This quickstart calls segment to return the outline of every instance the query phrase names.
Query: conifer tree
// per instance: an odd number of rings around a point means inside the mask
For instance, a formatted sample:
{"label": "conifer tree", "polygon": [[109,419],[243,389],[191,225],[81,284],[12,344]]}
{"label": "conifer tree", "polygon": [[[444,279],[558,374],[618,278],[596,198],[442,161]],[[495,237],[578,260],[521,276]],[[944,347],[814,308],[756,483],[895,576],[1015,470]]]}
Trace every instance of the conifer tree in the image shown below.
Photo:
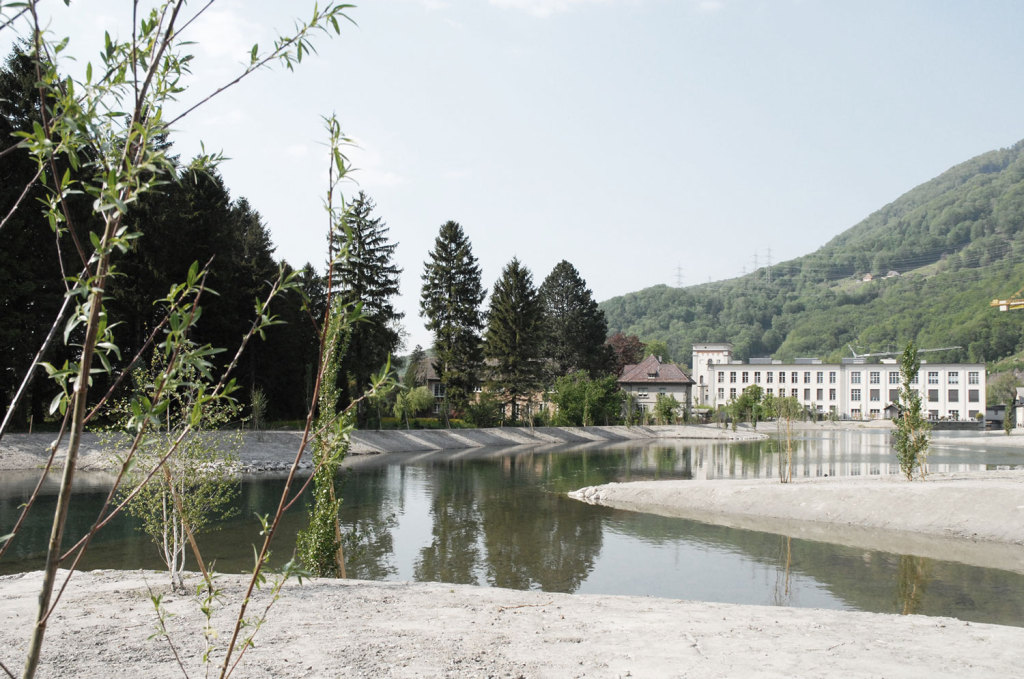
{"label": "conifer tree", "polygon": [[442,225],[424,268],[420,307],[420,315],[427,319],[426,328],[434,334],[434,365],[445,391],[447,405],[446,414],[450,408],[461,410],[467,404],[469,396],[478,383],[483,362],[481,335],[483,324],[480,308],[486,293],[481,284],[481,272],[469,240],[457,222],[449,221]]}
{"label": "conifer tree", "polygon": [[[334,293],[344,304],[360,304],[363,320],[352,327],[347,350],[340,363],[339,376],[341,391],[339,404],[343,409],[351,400],[351,395],[365,392],[373,376],[401,345],[401,336],[398,324],[403,315],[394,308],[392,300],[399,293],[399,278],[401,270],[391,261],[397,244],[389,242],[387,224],[372,214],[375,204],[362,190],[349,207],[345,218],[347,229],[351,231],[348,257],[340,258],[335,267],[332,280]],[[365,424],[365,411],[361,411],[358,417],[359,424]],[[333,239],[345,239],[345,233],[334,234]]]}
{"label": "conifer tree", "polygon": [[529,406],[533,396],[543,383],[544,363],[541,359],[543,336],[543,309],[529,270],[521,264],[516,257],[503,270],[502,275],[495,285],[491,298],[484,347],[485,356],[493,361],[488,382],[489,386],[505,407],[506,415],[516,419],[516,408],[524,402]]}
{"label": "conifer tree", "polygon": [[611,349],[605,343],[607,336],[607,323],[604,312],[599,308],[586,284],[575,267],[564,259],[554,267],[538,291],[543,308],[545,333],[542,355],[551,361],[552,379],[570,374],[583,369],[593,378],[609,373],[614,365]]}

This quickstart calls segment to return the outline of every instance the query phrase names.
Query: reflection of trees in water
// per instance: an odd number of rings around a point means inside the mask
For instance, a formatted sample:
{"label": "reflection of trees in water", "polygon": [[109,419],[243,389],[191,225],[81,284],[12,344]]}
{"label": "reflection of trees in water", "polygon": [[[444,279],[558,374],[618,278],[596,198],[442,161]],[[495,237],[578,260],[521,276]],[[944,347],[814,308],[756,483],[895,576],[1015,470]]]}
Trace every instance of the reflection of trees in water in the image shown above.
{"label": "reflection of trees in water", "polygon": [[475,477],[469,464],[449,462],[431,467],[427,471],[434,477],[431,511],[433,523],[431,544],[422,549],[414,567],[414,573],[416,581],[434,581],[461,584],[479,584],[476,571],[480,558],[478,543],[480,520],[475,501]]}
{"label": "reflection of trees in water", "polygon": [[791,576],[792,558],[792,538],[787,535],[779,535],[780,547],[779,562],[780,566],[776,571],[776,581],[773,592],[773,604],[781,606],[789,606],[792,602]]}
{"label": "reflection of trees in water", "polygon": [[341,483],[342,508],[341,513],[343,529],[346,533],[344,543],[348,578],[382,580],[396,573],[398,569],[393,562],[393,540],[392,531],[396,523],[395,511],[387,495],[387,466],[360,471],[359,475],[344,473]]}
{"label": "reflection of trees in water", "polygon": [[897,608],[904,615],[917,613],[921,608],[930,578],[931,566],[930,560],[925,558],[907,555],[900,555],[897,574]]}
{"label": "reflection of trees in water", "polygon": [[486,558],[487,579],[494,586],[518,589],[538,589],[560,592],[575,592],[591,570],[602,545],[601,512],[595,512],[593,507],[558,494],[545,493],[533,486],[517,483],[518,478],[531,472],[530,468],[514,458],[507,458],[502,465],[490,469],[501,473],[489,485],[488,491],[480,501]]}

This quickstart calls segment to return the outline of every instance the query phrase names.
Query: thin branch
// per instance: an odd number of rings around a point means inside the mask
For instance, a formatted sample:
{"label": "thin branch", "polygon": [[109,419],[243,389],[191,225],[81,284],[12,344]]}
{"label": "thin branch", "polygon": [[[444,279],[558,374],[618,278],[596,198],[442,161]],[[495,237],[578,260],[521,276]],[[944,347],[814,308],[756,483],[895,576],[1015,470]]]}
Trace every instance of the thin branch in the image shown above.
{"label": "thin branch", "polygon": [[40,167],[31,181],[27,183],[24,189],[7,214],[0,223],[0,228],[1,230],[12,217],[24,199],[43,173],[42,167]]}
{"label": "thin branch", "polygon": [[35,356],[29,369],[26,373],[17,392],[9,405],[3,421],[0,425],[0,441],[6,432],[14,413],[19,405],[34,377],[37,368],[44,355],[56,337],[65,315],[70,305],[71,297],[65,296],[64,301],[43,343]]}
{"label": "thin branch", "polygon": [[[175,299],[159,323],[151,332],[143,344],[129,363],[121,372],[110,387],[107,392],[96,404],[86,417],[86,423],[94,418],[106,403],[113,395],[130,373],[134,366],[141,360],[143,355],[152,345],[160,331],[168,324],[170,316],[178,309],[179,303]],[[204,266],[200,274],[201,279],[205,281],[210,266],[213,260],[212,256]]]}
{"label": "thin branch", "polygon": [[19,12],[18,12],[8,20],[1,25],[0,26],[0,30],[3,30],[7,28],[29,11],[30,7],[25,7]]}
{"label": "thin branch", "polygon": [[[312,24],[304,24],[297,34],[281,41],[262,59],[249,65],[233,80],[221,86],[168,122],[166,126],[171,127],[181,119],[192,113],[196,109],[202,106],[228,89],[236,85],[254,72],[271,62],[277,59],[312,30],[323,27]],[[325,13],[337,12],[346,19],[353,23],[352,19],[339,10],[347,9],[350,5],[341,5],[333,8],[329,6],[325,9]]]}
{"label": "thin branch", "polygon": [[176,647],[167,631],[163,613],[160,610],[160,600],[153,592],[147,581],[146,586],[155,607],[159,625],[158,629],[163,637],[167,642],[178,666],[185,678],[190,679],[183,661],[180,656]]}

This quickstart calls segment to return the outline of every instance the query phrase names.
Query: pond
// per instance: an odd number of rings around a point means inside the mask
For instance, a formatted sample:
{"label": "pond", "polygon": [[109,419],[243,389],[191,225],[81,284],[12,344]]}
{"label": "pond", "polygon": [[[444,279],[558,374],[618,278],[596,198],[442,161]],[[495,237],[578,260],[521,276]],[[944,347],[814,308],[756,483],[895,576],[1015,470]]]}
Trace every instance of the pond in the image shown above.
{"label": "pond", "polygon": [[[649,479],[742,478],[773,477],[779,473],[776,442],[732,443],[661,441],[638,445],[597,445],[350,457],[342,474],[343,522],[354,537],[345,557],[350,578],[433,581],[559,592],[640,595],[736,603],[946,615],[966,620],[1024,626],[1024,574],[957,563],[855,548],[588,505],[566,498],[567,491],[604,482]],[[795,476],[898,474],[886,433],[835,432],[796,440]],[[205,558],[223,573],[251,569],[254,544],[260,540],[256,515],[273,511],[283,484],[282,478],[257,478],[242,483],[236,514],[200,540]],[[102,531],[82,564],[83,568],[161,568],[155,549],[127,518]],[[1024,466],[1024,451],[957,447],[934,448],[929,464],[932,471],[961,471]],[[0,574],[42,568],[53,491],[41,500],[36,517],[0,564]],[[107,477],[82,474],[68,533],[78,537],[88,528],[105,495]],[[10,474],[0,484],[0,534],[7,532],[32,486]],[[291,557],[297,531],[305,524],[303,502],[285,517],[273,561],[279,564]]]}

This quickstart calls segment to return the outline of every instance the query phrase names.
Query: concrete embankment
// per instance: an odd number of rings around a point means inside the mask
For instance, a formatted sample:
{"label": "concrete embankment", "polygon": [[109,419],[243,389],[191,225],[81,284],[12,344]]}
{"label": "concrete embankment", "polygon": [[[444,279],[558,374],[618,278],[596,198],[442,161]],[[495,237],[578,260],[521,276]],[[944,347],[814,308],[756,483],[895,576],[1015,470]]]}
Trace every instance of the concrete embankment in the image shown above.
{"label": "concrete embankment", "polygon": [[[762,439],[765,435],[751,431],[732,431],[712,426],[679,425],[672,426],[627,427],[623,426],[563,428],[551,427],[522,428],[510,427],[485,429],[357,431],[353,433],[350,453],[356,455],[404,452],[423,452],[477,448],[605,442],[611,443],[663,439],[693,439],[733,441]],[[302,441],[302,431],[268,431],[264,432],[245,432],[239,455],[243,470],[247,472],[281,471],[290,467]],[[54,434],[8,434],[0,443],[0,470],[34,470],[44,464]],[[113,456],[96,435],[89,434],[84,437],[80,457],[80,468],[97,470],[110,469],[113,465]],[[301,462],[303,469],[310,466],[308,449]],[[59,451],[54,461],[59,467],[63,461],[63,451]]]}

